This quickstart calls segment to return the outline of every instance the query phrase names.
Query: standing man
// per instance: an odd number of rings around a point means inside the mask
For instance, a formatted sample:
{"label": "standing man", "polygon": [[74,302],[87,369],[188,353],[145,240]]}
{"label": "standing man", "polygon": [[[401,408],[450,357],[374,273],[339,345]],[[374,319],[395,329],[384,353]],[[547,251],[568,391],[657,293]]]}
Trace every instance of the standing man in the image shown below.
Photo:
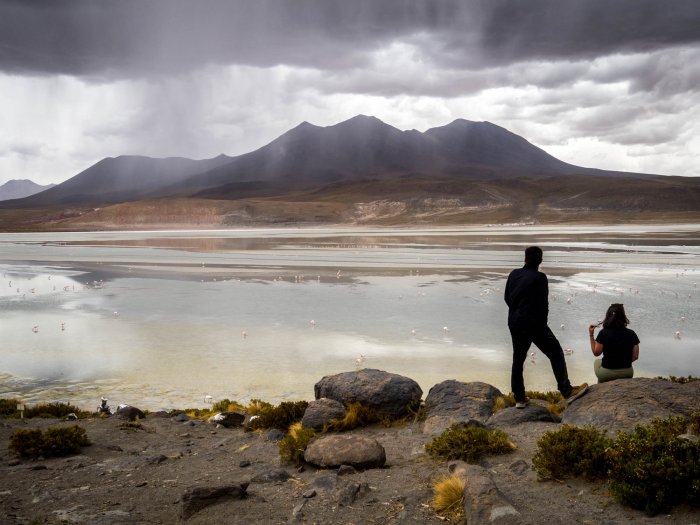
{"label": "standing man", "polygon": [[525,265],[520,269],[512,270],[507,280],[504,297],[509,308],[508,323],[513,345],[513,358],[511,376],[511,388],[515,398],[517,408],[525,408],[528,403],[525,393],[523,366],[530,346],[533,342],[550,361],[558,389],[569,404],[585,393],[589,387],[586,383],[573,387],[569,381],[567,369],[561,345],[548,326],[548,283],[547,276],[538,270],[543,258],[543,252],[538,246],[532,246],[525,249]]}

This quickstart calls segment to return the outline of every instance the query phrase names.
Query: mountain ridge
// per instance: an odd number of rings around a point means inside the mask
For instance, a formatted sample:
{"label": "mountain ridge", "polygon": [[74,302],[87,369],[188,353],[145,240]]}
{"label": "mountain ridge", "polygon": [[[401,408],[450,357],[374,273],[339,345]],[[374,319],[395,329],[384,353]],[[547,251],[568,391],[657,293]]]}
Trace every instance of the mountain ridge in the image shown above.
{"label": "mountain ridge", "polygon": [[0,201],[10,200],[27,197],[39,193],[55,186],[56,184],[40,185],[28,179],[11,179],[0,186]]}
{"label": "mountain ridge", "polygon": [[[113,206],[156,217],[151,223],[187,223],[187,214],[177,217],[164,211],[169,205],[196,215],[193,207],[208,208],[222,225],[242,223],[345,222],[373,220],[395,224],[403,222],[437,222],[565,220],[567,214],[593,218],[600,212],[612,217],[661,217],[681,213],[685,218],[700,215],[700,179],[602,170],[577,166],[562,161],[518,135],[495,124],[461,119],[422,132],[415,130],[402,131],[372,116],[360,115],[329,126],[318,126],[304,121],[258,149],[233,157],[222,155],[209,159],[194,160],[176,156],[163,159],[129,155],[105,158],[65,182],[36,195],[0,203],[0,210],[54,210],[33,214],[66,224],[98,208]],[[394,210],[366,215],[361,210]],[[31,213],[18,211],[13,217],[27,217]]]}

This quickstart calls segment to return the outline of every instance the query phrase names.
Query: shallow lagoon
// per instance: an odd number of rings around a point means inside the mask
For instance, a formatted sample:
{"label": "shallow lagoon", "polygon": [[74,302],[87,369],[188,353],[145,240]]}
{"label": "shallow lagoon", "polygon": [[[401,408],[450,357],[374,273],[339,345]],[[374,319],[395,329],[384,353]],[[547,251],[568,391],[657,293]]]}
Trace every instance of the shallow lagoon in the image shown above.
{"label": "shallow lagoon", "polygon": [[[697,225],[673,226],[565,227],[514,226],[437,229],[261,229],[206,231],[0,234],[0,395],[21,397],[24,401],[69,401],[91,409],[103,397],[151,409],[203,405],[204,395],[247,401],[255,397],[271,401],[313,398],[313,386],[322,376],[361,367],[379,368],[414,378],[425,391],[441,380],[486,381],[508,392],[511,349],[502,294],[507,272],[521,265],[524,246],[537,243],[546,251],[542,269],[550,278],[550,324],[565,348],[572,381],[595,381],[587,336],[587,324],[601,318],[610,302],[622,302],[641,341],[637,376],[700,375],[700,306],[697,284],[700,279],[700,230]],[[526,362],[527,389],[551,390],[555,387],[547,359],[533,347],[534,356]]]}

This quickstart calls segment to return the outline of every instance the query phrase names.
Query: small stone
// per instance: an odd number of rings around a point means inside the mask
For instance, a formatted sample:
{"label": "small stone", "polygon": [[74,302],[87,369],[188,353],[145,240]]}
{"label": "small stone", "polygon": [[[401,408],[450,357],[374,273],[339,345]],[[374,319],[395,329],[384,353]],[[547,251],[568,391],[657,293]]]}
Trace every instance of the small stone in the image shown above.
{"label": "small stone", "polygon": [[35,470],[33,471],[43,470],[47,470],[47,466],[42,464],[38,464],[40,465],[36,465],[30,466],[29,470]]}
{"label": "small stone", "polygon": [[160,454],[160,455],[149,458],[147,462],[150,464],[159,464],[167,460],[166,456],[162,454]]}
{"label": "small stone", "polygon": [[183,413],[180,413],[175,416],[172,419],[177,422],[186,422],[190,420],[189,416]]}
{"label": "small stone", "polygon": [[215,415],[209,418],[207,422],[217,425],[217,428],[221,426],[222,427],[229,428],[238,427],[242,426],[245,419],[245,414],[241,412],[233,411],[228,412],[222,412]]}
{"label": "small stone", "polygon": [[306,500],[303,500],[302,502],[295,506],[292,512],[292,515],[290,519],[290,523],[301,523],[303,516],[303,508],[306,504]]}
{"label": "small stone", "polygon": [[147,485],[147,481],[143,481],[136,484],[135,487],[142,487]]}
{"label": "small stone", "polygon": [[522,475],[526,473],[526,472],[530,470],[530,465],[524,460],[520,459],[512,463],[509,468],[512,472],[518,475]]}
{"label": "small stone", "polygon": [[7,462],[8,466],[16,466],[20,464],[21,463],[20,460],[16,459],[13,459]]}
{"label": "small stone", "polygon": [[342,476],[347,475],[354,474],[358,473],[356,469],[350,465],[341,465],[338,469],[338,476]]}
{"label": "small stone", "polygon": [[233,499],[241,499],[246,496],[247,482],[243,482],[219,487],[198,487],[188,488],[182,495],[179,501],[180,505],[180,516],[184,521],[200,510],[210,505]]}
{"label": "small stone", "polygon": [[337,486],[338,479],[336,474],[331,474],[317,477],[313,480],[312,484],[313,488],[326,491],[335,490]]}
{"label": "small stone", "polygon": [[245,468],[250,466],[251,464],[251,462],[247,460],[242,460],[241,462],[240,460],[239,467],[241,468]]}
{"label": "small stone", "polygon": [[272,429],[268,432],[267,436],[267,440],[270,441],[279,441],[283,439],[285,435],[286,434],[282,431],[278,429]]}
{"label": "small stone", "polygon": [[303,493],[302,496],[304,498],[309,499],[315,497],[317,494],[316,490],[312,488]]}
{"label": "small stone", "polygon": [[286,481],[292,477],[286,470],[282,469],[273,469],[268,471],[260,473],[251,478],[251,482],[255,482],[262,483],[269,482]]}

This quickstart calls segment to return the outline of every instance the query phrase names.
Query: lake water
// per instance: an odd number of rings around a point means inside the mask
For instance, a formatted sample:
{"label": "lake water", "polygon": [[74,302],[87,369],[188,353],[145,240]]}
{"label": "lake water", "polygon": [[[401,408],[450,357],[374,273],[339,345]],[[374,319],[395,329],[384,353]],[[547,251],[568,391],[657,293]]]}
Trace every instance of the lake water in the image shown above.
{"label": "lake water", "polygon": [[[313,385],[324,376],[363,367],[386,370],[416,379],[426,395],[431,386],[446,379],[488,382],[508,393],[511,349],[502,290],[509,270],[522,265],[524,247],[536,243],[546,251],[542,269],[550,280],[550,325],[567,351],[567,362],[572,382],[595,382],[587,334],[587,324],[600,319],[611,302],[622,302],[641,341],[640,359],[635,366],[637,376],[700,375],[700,229],[697,224],[672,226],[568,227],[511,226],[438,229],[262,229],[201,231],[0,234],[0,395],[33,402],[68,401],[93,410],[104,395],[112,406],[123,402],[150,409],[204,405],[204,395],[247,402],[255,397],[269,401],[313,399]],[[527,389],[552,390],[556,388],[547,359],[534,348],[525,370]]]}

